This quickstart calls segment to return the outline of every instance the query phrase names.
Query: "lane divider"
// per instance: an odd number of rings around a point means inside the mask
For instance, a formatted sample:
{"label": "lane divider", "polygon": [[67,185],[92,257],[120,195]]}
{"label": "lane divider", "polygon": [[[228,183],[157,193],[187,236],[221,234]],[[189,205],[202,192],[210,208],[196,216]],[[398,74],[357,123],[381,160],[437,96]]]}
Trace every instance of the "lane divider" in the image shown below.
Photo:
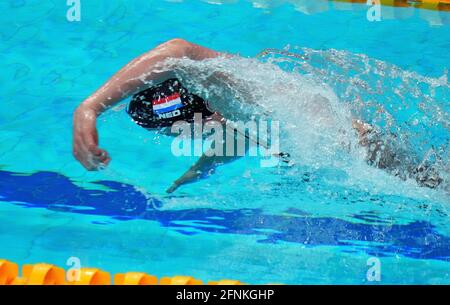
{"label": "lane divider", "polygon": [[209,285],[243,285],[245,284],[241,282],[236,280],[222,280],[218,281],[212,281],[207,284]]}
{"label": "lane divider", "polygon": [[129,272],[125,274],[116,274],[114,277],[114,284],[117,285],[156,285],[158,284],[158,280],[156,276],[149,275],[144,273],[136,272]]}
{"label": "lane divider", "polygon": [[25,285],[60,285],[65,284],[65,273],[64,269],[48,264],[42,263],[41,264],[29,265],[22,265],[22,277],[18,277],[14,280],[12,284]]}
{"label": "lane divider", "polygon": [[10,284],[17,278],[18,274],[18,265],[2,259],[0,259],[0,285],[8,285]]}
{"label": "lane divider", "polygon": [[200,280],[194,279],[193,277],[187,276],[175,276],[171,278],[169,277],[162,277],[160,280],[160,285],[201,285],[204,283]]}
{"label": "lane divider", "polygon": [[[436,10],[450,11],[450,0],[417,0],[413,1],[409,0],[380,0],[380,4],[388,6],[405,7],[412,7]],[[331,0],[334,1],[340,2],[361,3],[367,3],[367,0]]]}
{"label": "lane divider", "polygon": [[[21,276],[19,274],[19,265],[4,259],[0,259],[0,285],[110,285],[113,278],[113,285],[203,285],[203,281],[190,276],[185,276],[163,277],[159,279],[155,276],[140,272],[117,273],[112,277],[109,273],[97,268],[81,268],[77,270],[72,269],[66,272],[64,269],[54,265],[43,263],[22,265]],[[234,280],[223,279],[223,280],[208,282],[208,285],[245,285],[244,283]],[[67,278],[75,279],[69,282]]]}
{"label": "lane divider", "polygon": [[109,273],[95,268],[81,268],[79,271],[80,274],[79,279],[71,282],[69,282],[69,284],[76,285],[110,285],[111,283],[111,277]]}

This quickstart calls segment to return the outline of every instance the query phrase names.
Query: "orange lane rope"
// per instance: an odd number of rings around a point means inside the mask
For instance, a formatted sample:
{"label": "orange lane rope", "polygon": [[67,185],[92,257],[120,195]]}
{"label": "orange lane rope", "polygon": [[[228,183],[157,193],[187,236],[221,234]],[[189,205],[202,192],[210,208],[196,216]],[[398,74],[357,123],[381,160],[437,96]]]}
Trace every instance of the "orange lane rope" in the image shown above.
{"label": "orange lane rope", "polygon": [[[31,265],[23,265],[21,276],[19,274],[19,266],[15,263],[0,258],[0,285],[112,285],[110,284],[119,285],[203,285],[203,281],[194,278],[190,276],[184,276],[162,277],[159,279],[155,276],[140,272],[132,272],[116,274],[112,277],[110,273],[104,271],[96,268],[82,268],[75,270],[66,271],[62,268],[50,264],[42,263]],[[227,280],[223,280],[208,282],[207,285],[246,285],[238,280]]]}

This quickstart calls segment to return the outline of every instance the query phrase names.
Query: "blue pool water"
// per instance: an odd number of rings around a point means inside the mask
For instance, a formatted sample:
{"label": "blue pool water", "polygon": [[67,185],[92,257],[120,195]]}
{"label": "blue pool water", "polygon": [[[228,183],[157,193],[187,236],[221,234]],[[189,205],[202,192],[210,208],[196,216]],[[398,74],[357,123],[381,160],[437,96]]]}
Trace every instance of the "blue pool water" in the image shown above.
{"label": "blue pool water", "polygon": [[[367,22],[365,5],[306,0],[274,1],[105,1],[82,1],[81,22],[67,22],[65,1],[6,0],[1,2],[0,37],[2,105],[0,109],[0,256],[21,263],[46,262],[64,266],[69,257],[79,257],[83,266],[94,266],[113,272],[136,270],[160,276],[184,274],[207,280],[230,278],[250,283],[322,284],[326,283],[367,284],[368,259],[374,257],[381,261],[381,283],[450,283],[449,168],[449,114],[450,88],[447,77],[450,60],[450,13],[404,8],[382,8],[382,22]],[[211,48],[241,55],[245,59],[212,63],[216,69],[227,67],[227,71],[265,96],[261,103],[275,109],[284,129],[283,138],[297,165],[291,167],[262,168],[258,159],[247,157],[217,169],[216,174],[168,195],[164,190],[195,161],[195,157],[173,158],[170,148],[171,139],[144,130],[133,124],[121,108],[116,108],[101,117],[98,124],[101,144],[113,156],[110,166],[102,172],[86,172],[71,156],[72,113],[78,104],[132,58],[173,37],[180,37]],[[399,145],[411,156],[434,163],[444,180],[438,189],[421,188],[412,180],[403,181],[366,164],[357,148],[345,153],[332,145],[336,135],[326,127],[316,134],[306,100],[314,92],[327,96],[335,107],[372,123],[396,135]],[[285,108],[278,105],[280,83],[290,83],[286,96],[299,98]],[[336,123],[343,128],[348,125],[345,115],[336,115]]]}

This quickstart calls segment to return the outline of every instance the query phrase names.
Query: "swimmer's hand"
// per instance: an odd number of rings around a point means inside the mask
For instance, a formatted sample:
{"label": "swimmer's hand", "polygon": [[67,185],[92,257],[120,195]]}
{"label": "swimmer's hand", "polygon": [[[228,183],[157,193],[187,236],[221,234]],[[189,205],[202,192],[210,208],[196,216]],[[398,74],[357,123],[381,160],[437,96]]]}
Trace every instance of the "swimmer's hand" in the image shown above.
{"label": "swimmer's hand", "polygon": [[[167,193],[172,193],[177,190],[180,186],[191,183],[203,178],[208,177],[214,174],[217,167],[233,161],[240,157],[234,156],[229,157],[225,156],[208,156],[207,154],[203,154],[197,162],[193,165],[179,178],[173,183],[171,187],[166,190]],[[273,154],[273,156],[278,158],[281,162],[286,163],[291,166],[294,164],[290,159],[290,153],[280,153]]]}
{"label": "swimmer's hand", "polygon": [[188,183],[193,182],[197,180],[202,176],[202,172],[193,166],[178,179],[173,183],[171,187],[166,190],[167,193],[172,193],[178,189],[181,186]]}
{"label": "swimmer's hand", "polygon": [[98,134],[96,124],[97,115],[96,111],[82,104],[75,111],[73,119],[73,156],[88,170],[97,170],[107,165],[111,159],[106,151],[98,147]]}
{"label": "swimmer's hand", "polygon": [[176,190],[182,185],[194,182],[202,178],[211,176],[214,173],[217,166],[230,162],[236,159],[236,157],[231,157],[207,156],[212,154],[208,153],[202,155],[197,162],[193,165],[179,178],[173,183],[171,187],[166,190],[167,193],[172,193]]}

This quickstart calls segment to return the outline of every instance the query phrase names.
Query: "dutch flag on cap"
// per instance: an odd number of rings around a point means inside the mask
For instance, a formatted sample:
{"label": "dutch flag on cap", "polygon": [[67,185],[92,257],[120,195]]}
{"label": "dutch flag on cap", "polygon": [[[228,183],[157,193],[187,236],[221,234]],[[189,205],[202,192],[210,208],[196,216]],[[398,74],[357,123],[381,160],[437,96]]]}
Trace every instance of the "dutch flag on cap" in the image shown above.
{"label": "dutch flag on cap", "polygon": [[183,106],[179,93],[175,93],[167,97],[162,98],[155,100],[154,99],[152,103],[153,105],[153,111],[157,114],[165,113],[171,111],[175,110],[182,107]]}

